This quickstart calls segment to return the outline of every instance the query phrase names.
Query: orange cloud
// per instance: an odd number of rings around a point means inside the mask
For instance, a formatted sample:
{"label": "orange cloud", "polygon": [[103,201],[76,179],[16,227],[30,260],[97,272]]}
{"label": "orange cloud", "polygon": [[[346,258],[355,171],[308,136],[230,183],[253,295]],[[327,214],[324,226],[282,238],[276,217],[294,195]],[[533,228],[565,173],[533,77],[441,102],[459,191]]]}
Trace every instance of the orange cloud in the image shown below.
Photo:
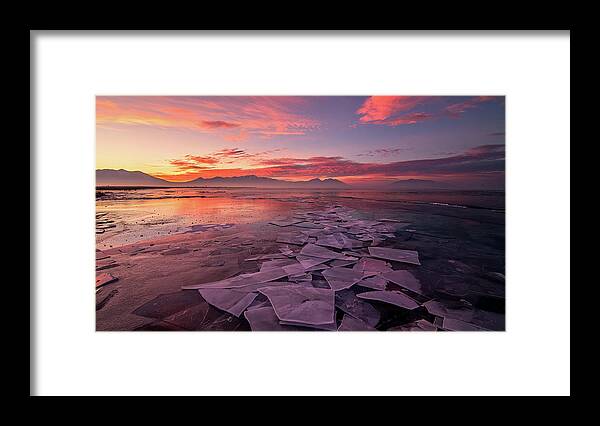
{"label": "orange cloud", "polygon": [[219,162],[220,161],[216,158],[209,156],[201,156],[187,155],[186,158],[197,163],[202,164],[215,164]]}
{"label": "orange cloud", "polygon": [[170,160],[168,163],[172,172],[163,172],[154,176],[163,177],[169,180],[185,176],[188,177],[192,176],[196,177],[207,174],[223,176],[218,173],[227,173],[230,169],[222,168],[234,163],[250,166],[261,163],[266,155],[280,151],[280,149],[255,153],[248,153],[246,150],[238,148],[225,148],[207,155],[185,155],[183,158]]}
{"label": "orange cloud", "polygon": [[[151,126],[159,128],[171,128],[216,133],[227,140],[242,141],[251,133],[267,137],[274,136],[303,135],[320,127],[320,122],[312,118],[305,112],[306,101],[302,98],[276,97],[117,97],[96,97],[96,118],[98,126]],[[232,135],[231,131],[236,129],[238,133]]]}
{"label": "orange cloud", "polygon": [[187,156],[181,160],[173,160],[171,164],[178,167],[177,172],[169,174],[154,175],[169,180],[183,176],[190,177],[238,176],[249,175],[297,180],[308,178],[342,177],[350,180],[389,179],[395,177],[435,176],[447,178],[453,178],[473,176],[498,176],[504,174],[505,160],[504,144],[476,146],[463,153],[440,158],[391,162],[387,163],[357,162],[338,156],[330,157],[323,156],[304,158],[283,157],[279,158],[260,158],[261,154],[249,154],[238,148],[222,150],[220,156],[237,159],[255,158],[249,167],[221,168],[214,168],[191,161],[192,156]]}

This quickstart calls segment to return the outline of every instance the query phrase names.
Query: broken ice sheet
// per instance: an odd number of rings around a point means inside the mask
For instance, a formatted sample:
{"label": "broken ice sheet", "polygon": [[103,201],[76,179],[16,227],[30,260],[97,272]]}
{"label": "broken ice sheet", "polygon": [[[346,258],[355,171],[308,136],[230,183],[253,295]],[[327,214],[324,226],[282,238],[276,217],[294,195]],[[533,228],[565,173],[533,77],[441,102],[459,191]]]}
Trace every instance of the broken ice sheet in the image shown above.
{"label": "broken ice sheet", "polygon": [[369,292],[361,293],[356,296],[363,299],[378,301],[394,305],[403,308],[410,310],[417,309],[420,305],[416,301],[404,294],[398,291],[371,291]]}
{"label": "broken ice sheet", "polygon": [[343,249],[342,254],[348,255],[347,256],[359,258],[362,257],[370,256],[366,250],[363,250],[363,252],[354,251],[348,250],[344,250]]}
{"label": "broken ice sheet", "polygon": [[329,269],[329,266],[324,264],[320,264],[313,266],[306,269],[306,272],[312,272],[321,271],[327,269]]}
{"label": "broken ice sheet", "polygon": [[280,321],[280,325],[299,327],[305,327],[311,329],[321,330],[326,331],[336,331],[337,329],[336,323],[334,322],[327,324],[312,324],[300,323],[289,321]]}
{"label": "broken ice sheet", "polygon": [[308,270],[324,263],[328,261],[328,259],[322,258],[318,258],[310,256],[297,255],[296,258],[299,263],[306,269],[304,270]]}
{"label": "broken ice sheet", "polygon": [[301,263],[294,261],[294,263],[289,265],[283,266],[282,268],[286,273],[289,277],[301,275],[305,275],[305,268]]}
{"label": "broken ice sheet", "polygon": [[102,273],[96,276],[96,288],[106,285],[118,280],[118,278],[109,273]]}
{"label": "broken ice sheet", "polygon": [[282,267],[276,267],[253,273],[239,275],[234,277],[214,282],[189,285],[180,287],[183,289],[218,288],[238,288],[274,281],[288,276],[288,273]]}
{"label": "broken ice sheet", "polygon": [[352,290],[344,290],[336,292],[335,301],[335,306],[342,311],[362,321],[371,327],[375,327],[380,320],[380,313],[374,306],[367,302],[358,298]]}
{"label": "broken ice sheet", "polygon": [[435,325],[424,319],[420,319],[416,321],[415,320],[414,325],[419,329],[425,331],[437,331],[437,327]]}
{"label": "broken ice sheet", "polygon": [[349,257],[342,254],[314,244],[306,244],[299,253],[302,255],[326,259],[329,260],[339,259],[342,260],[356,260],[353,258]]}
{"label": "broken ice sheet", "polygon": [[369,252],[372,256],[383,259],[413,264],[420,265],[419,257],[417,251],[399,249],[378,247],[369,247]]}
{"label": "broken ice sheet", "polygon": [[274,281],[285,277],[289,274],[283,268],[275,267],[277,268],[268,269],[264,271],[254,272],[256,273],[245,274],[235,277],[240,279],[239,281],[237,280],[231,283],[235,287],[241,287],[245,285],[262,283],[266,283],[270,281]]}
{"label": "broken ice sheet", "polygon": [[312,237],[316,238],[320,235],[322,235],[323,231],[320,229],[308,229],[310,230],[305,229],[300,231],[300,232],[308,238],[308,237]]}
{"label": "broken ice sheet", "polygon": [[353,265],[358,261],[356,260],[341,260],[337,259],[330,262],[330,265],[333,267],[341,267],[346,266]]}
{"label": "broken ice sheet", "polygon": [[382,260],[363,257],[358,262],[352,269],[360,273],[371,272],[379,273],[392,272],[392,268],[390,267],[388,263]]}
{"label": "broken ice sheet", "polygon": [[246,311],[250,310],[265,307],[271,307],[270,301],[269,301],[267,297],[262,294],[259,293],[253,301],[247,308]]}
{"label": "broken ice sheet", "polygon": [[298,323],[311,325],[328,324],[334,322],[334,291],[327,289],[322,289],[303,286],[303,285],[293,285],[274,287],[266,287],[259,290],[262,294],[267,296],[281,321],[289,321]]}
{"label": "broken ice sheet", "polygon": [[373,277],[368,277],[361,280],[356,285],[377,290],[386,290],[387,280],[381,276],[371,276]]}
{"label": "broken ice sheet", "polygon": [[420,282],[411,272],[404,270],[393,270],[395,271],[386,272],[382,274],[384,278],[400,286],[410,290],[416,293],[423,295]]}
{"label": "broken ice sheet", "polygon": [[301,233],[279,233],[275,242],[296,245],[303,245],[308,241],[308,236]]}
{"label": "broken ice sheet", "polygon": [[290,259],[286,258],[287,259],[278,259],[265,262],[262,263],[260,267],[260,272],[265,271],[270,269],[274,269],[280,267],[288,266],[297,263],[294,259]]}
{"label": "broken ice sheet", "polygon": [[274,309],[270,306],[266,306],[248,310],[243,314],[250,325],[252,331],[285,331],[293,328],[279,324],[279,319],[275,313]]}
{"label": "broken ice sheet", "polygon": [[308,273],[304,274],[296,275],[289,277],[289,281],[292,282],[308,286],[312,286],[312,274]]}
{"label": "broken ice sheet", "polygon": [[285,255],[288,256],[292,255],[294,253],[293,250],[291,250],[289,246],[286,245],[279,248],[280,252]]}
{"label": "broken ice sheet", "polygon": [[285,227],[289,226],[302,222],[302,220],[273,220],[268,223],[281,227]]}
{"label": "broken ice sheet", "polygon": [[340,235],[342,234],[331,234],[333,235],[322,236],[318,236],[316,244],[320,246],[330,247],[338,249],[342,249],[344,247],[344,243]]}
{"label": "broken ice sheet", "polygon": [[364,322],[345,313],[340,326],[337,331],[375,331],[376,329],[370,326]]}
{"label": "broken ice sheet", "polygon": [[257,295],[257,293],[243,291],[234,289],[207,288],[198,290],[201,296],[210,304],[237,317],[239,317],[242,313],[254,300]]}
{"label": "broken ice sheet", "polygon": [[327,281],[330,286],[333,290],[337,291],[349,288],[358,282],[363,278],[363,274],[359,272],[354,271],[353,269],[344,267],[333,267],[322,272],[324,277]]}
{"label": "broken ice sheet", "polygon": [[350,238],[343,234],[340,234],[343,242],[343,248],[350,249],[363,247],[363,243],[361,241],[354,239]]}

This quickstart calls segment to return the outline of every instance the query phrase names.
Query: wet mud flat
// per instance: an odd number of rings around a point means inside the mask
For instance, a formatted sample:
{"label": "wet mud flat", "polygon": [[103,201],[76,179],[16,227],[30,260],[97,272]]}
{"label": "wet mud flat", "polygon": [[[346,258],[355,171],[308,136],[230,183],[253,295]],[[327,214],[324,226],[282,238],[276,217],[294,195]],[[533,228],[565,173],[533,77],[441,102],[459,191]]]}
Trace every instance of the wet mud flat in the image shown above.
{"label": "wet mud flat", "polygon": [[[290,208],[270,220],[237,224],[201,224],[188,226],[175,233],[116,247],[105,247],[96,250],[96,308],[97,330],[184,331],[188,330],[241,331],[480,331],[505,329],[504,234],[504,214],[502,210],[338,197],[316,196],[299,200],[289,199]],[[101,213],[96,224],[105,230],[100,235],[118,228],[118,222]]]}

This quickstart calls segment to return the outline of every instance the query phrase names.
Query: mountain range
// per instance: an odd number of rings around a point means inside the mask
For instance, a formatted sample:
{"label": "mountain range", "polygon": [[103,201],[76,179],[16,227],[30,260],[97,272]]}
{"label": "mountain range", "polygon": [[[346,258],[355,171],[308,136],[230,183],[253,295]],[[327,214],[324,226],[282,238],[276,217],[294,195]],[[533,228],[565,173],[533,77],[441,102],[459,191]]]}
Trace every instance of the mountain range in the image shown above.
{"label": "mountain range", "polygon": [[185,182],[172,182],[149,175],[140,171],[129,171],[122,169],[117,170],[111,169],[100,169],[96,171],[96,186],[149,186],[182,187],[186,186],[201,187],[246,187],[269,188],[289,188],[342,189],[351,187],[345,183],[335,179],[324,179],[322,180],[317,178],[306,181],[289,181],[251,175],[229,177],[197,178],[191,181]]}
{"label": "mountain range", "polygon": [[[305,181],[290,181],[252,175],[229,177],[198,178],[185,182],[172,182],[152,176],[140,171],[130,171],[122,169],[97,169],[96,174],[96,186],[121,186],[172,187],[242,187],[265,188],[330,189],[349,189],[353,187],[337,179],[320,179],[316,178]],[[405,179],[386,184],[378,185],[376,189],[385,190],[423,190],[452,189],[452,186],[444,182],[424,179]]]}

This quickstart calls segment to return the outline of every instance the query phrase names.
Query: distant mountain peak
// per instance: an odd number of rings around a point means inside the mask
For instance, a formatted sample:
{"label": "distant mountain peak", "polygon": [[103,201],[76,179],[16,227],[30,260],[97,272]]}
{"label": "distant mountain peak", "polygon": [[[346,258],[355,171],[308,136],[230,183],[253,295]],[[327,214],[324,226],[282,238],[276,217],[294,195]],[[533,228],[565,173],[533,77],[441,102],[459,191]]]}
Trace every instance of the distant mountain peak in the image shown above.
{"label": "distant mountain peak", "polygon": [[123,169],[113,170],[115,169],[98,169],[96,172],[96,185],[99,186],[170,186],[171,182],[158,178],[152,176],[140,171],[130,171]]}

